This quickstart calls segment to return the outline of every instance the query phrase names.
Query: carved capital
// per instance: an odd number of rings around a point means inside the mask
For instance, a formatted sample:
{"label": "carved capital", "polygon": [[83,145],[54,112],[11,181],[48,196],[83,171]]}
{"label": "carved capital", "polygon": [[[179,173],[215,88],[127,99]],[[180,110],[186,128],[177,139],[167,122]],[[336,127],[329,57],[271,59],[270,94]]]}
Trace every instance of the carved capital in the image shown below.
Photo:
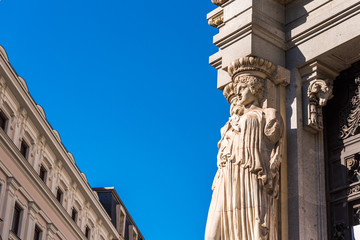
{"label": "carved capital", "polygon": [[223,11],[220,11],[220,12],[211,17],[208,21],[208,24],[211,26],[218,28],[218,26],[222,24],[224,19],[223,15]]}
{"label": "carved capital", "polygon": [[212,0],[212,3],[216,5],[220,6],[230,0]]}
{"label": "carved capital", "polygon": [[228,68],[228,72],[234,83],[236,81],[235,80],[238,76],[243,75],[251,75],[259,77],[263,79],[271,78],[274,73],[276,70],[276,66],[269,61],[259,57],[251,56],[245,56],[247,57],[239,58],[232,62]]}

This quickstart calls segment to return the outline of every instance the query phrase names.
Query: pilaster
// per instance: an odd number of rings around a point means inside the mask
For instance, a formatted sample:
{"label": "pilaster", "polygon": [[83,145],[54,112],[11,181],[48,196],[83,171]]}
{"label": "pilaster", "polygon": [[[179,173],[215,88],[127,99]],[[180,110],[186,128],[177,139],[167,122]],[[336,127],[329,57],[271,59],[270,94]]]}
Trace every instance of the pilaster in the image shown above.
{"label": "pilaster", "polygon": [[8,239],[9,237],[9,233],[11,228],[12,220],[12,216],[14,209],[15,202],[16,192],[20,187],[20,184],[12,177],[11,177],[7,179],[7,183],[5,196],[4,203],[4,207],[2,215],[3,223],[1,229],[1,235],[3,239]]}
{"label": "pilaster", "polygon": [[48,223],[46,227],[46,239],[49,240],[55,240],[56,238],[57,229],[53,223]]}
{"label": "pilaster", "polygon": [[24,240],[32,240],[34,235],[34,231],[36,222],[36,216],[40,210],[38,205],[34,202],[32,201],[28,203],[28,212],[26,222],[26,227],[24,236]]}
{"label": "pilaster", "polygon": [[31,154],[33,157],[33,166],[36,171],[39,169],[41,160],[42,159],[44,155],[45,143],[45,137],[43,136],[39,136],[36,142],[35,141],[33,152],[32,150]]}
{"label": "pilaster", "polygon": [[17,114],[17,115],[12,116],[11,123],[11,127],[13,131],[13,141],[18,148],[20,148],[22,138],[25,132],[25,123],[27,118],[27,114],[26,110],[22,108],[22,110],[21,108]]}

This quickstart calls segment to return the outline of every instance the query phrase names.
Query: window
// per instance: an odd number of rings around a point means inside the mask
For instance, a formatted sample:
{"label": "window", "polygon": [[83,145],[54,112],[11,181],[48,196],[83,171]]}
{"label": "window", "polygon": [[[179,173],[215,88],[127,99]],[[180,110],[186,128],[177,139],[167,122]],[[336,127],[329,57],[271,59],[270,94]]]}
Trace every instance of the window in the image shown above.
{"label": "window", "polygon": [[72,208],[72,212],[71,217],[75,223],[77,220],[78,213],[77,210],[75,208]]}
{"label": "window", "polygon": [[43,182],[46,183],[47,172],[46,168],[42,165],[41,164],[40,169],[39,175]]}
{"label": "window", "polygon": [[85,237],[88,239],[90,239],[90,228],[87,226],[86,225],[85,232]]}
{"label": "window", "polygon": [[125,228],[126,216],[125,212],[122,208],[121,205],[116,205],[118,206],[118,210],[120,215],[119,222],[119,227],[118,225],[120,235],[124,236],[125,234]]}
{"label": "window", "polygon": [[137,240],[138,238],[138,233],[136,227],[134,225],[130,225],[129,228],[130,238],[128,239],[133,240]]}
{"label": "window", "polygon": [[5,132],[6,123],[8,119],[7,118],[3,112],[1,110],[0,113],[0,128],[4,130]]}
{"label": "window", "polygon": [[19,205],[18,203],[15,203],[14,211],[13,215],[13,219],[11,231],[18,236],[19,232],[20,220],[22,209]]}
{"label": "window", "polygon": [[28,154],[29,145],[25,142],[24,138],[21,143],[20,149],[20,153],[26,158],[27,158],[27,152]]}
{"label": "window", "polygon": [[58,186],[56,194],[56,199],[61,203],[62,203],[63,197],[63,192]]}
{"label": "window", "polygon": [[34,240],[40,240],[41,239],[41,235],[42,231],[37,225],[35,225],[34,236]]}

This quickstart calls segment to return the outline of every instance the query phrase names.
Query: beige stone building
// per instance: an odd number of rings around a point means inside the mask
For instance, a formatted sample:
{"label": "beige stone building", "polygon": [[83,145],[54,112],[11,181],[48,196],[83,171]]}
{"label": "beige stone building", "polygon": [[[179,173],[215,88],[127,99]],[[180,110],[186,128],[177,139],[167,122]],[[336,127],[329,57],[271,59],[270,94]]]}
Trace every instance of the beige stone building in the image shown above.
{"label": "beige stone building", "polygon": [[[48,122],[41,106],[35,103],[28,90],[26,83],[15,71],[10,64],[5,50],[0,45],[0,199],[0,233],[1,239],[47,240],[77,240],[81,239],[104,240],[145,240],[114,189],[107,188],[94,190],[89,186],[85,174],[80,172],[71,153],[67,151],[62,142],[59,134]],[[112,203],[113,208],[105,207],[106,201],[102,198],[104,192],[110,192],[115,199]]]}
{"label": "beige stone building", "polygon": [[[280,174],[279,239],[303,240],[346,239],[360,239],[359,225],[360,221],[360,133],[360,0],[211,0],[217,7],[207,15],[209,25],[218,28],[219,32],[213,38],[213,43],[218,47],[218,51],[210,57],[209,63],[217,70],[217,86],[221,90],[231,82],[234,68],[245,74],[271,80],[264,84],[266,97],[263,108],[274,108],[280,113],[285,123],[284,144]],[[265,60],[269,61],[269,66],[276,65],[273,74],[264,64]],[[231,92],[224,92],[227,99]]]}

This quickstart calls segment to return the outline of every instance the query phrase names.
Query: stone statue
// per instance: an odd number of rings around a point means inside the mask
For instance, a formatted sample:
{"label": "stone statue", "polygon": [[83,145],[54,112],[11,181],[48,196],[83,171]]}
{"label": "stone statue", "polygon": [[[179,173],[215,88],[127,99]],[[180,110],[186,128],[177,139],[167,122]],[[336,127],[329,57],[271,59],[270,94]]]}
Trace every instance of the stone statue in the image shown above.
{"label": "stone statue", "polygon": [[275,67],[265,60],[257,58],[251,62],[251,57],[238,60],[228,68],[233,81],[224,88],[224,94],[231,106],[229,120],[221,130],[221,138],[218,144],[219,149],[217,159],[218,169],[212,187],[213,193],[208,215],[205,234],[205,240],[279,240],[279,211],[278,207],[279,191],[279,170],[281,161],[282,143],[282,138],[284,127],[281,116],[275,109],[262,107],[263,103],[264,85],[266,76],[265,72],[273,72]]}

